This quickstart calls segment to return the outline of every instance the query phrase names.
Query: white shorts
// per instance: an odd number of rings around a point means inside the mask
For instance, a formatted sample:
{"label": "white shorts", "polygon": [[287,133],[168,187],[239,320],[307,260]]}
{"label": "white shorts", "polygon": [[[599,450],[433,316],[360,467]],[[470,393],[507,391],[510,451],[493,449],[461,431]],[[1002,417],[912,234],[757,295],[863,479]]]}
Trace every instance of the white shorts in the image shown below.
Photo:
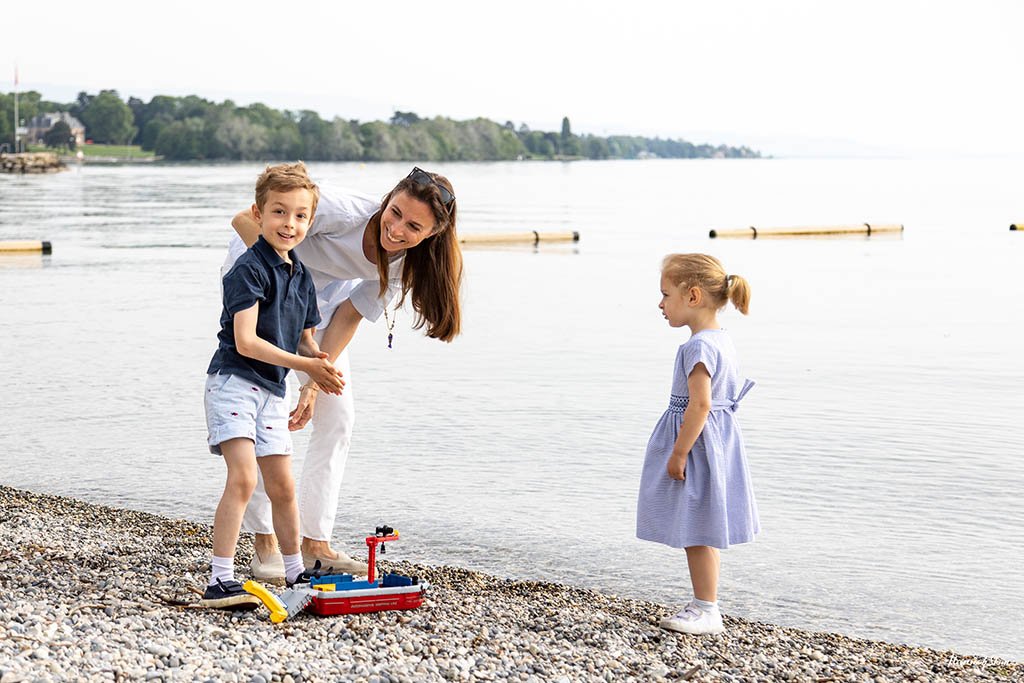
{"label": "white shorts", "polygon": [[207,376],[204,404],[208,429],[208,442],[211,453],[222,455],[220,444],[233,438],[247,438],[255,442],[255,456],[292,455],[292,441],[288,426],[288,400],[235,375],[215,373]]}

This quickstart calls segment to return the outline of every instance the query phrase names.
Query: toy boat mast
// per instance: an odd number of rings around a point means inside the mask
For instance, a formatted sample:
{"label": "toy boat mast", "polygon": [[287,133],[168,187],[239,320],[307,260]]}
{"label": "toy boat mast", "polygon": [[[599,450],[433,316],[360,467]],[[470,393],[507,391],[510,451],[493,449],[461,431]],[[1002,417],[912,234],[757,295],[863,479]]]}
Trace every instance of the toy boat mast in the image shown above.
{"label": "toy boat mast", "polygon": [[380,545],[380,553],[385,555],[386,551],[385,543],[389,541],[397,541],[399,537],[398,532],[391,527],[386,525],[376,527],[374,535],[365,537],[365,540],[368,547],[368,570],[367,581],[371,583],[375,581],[376,546]]}

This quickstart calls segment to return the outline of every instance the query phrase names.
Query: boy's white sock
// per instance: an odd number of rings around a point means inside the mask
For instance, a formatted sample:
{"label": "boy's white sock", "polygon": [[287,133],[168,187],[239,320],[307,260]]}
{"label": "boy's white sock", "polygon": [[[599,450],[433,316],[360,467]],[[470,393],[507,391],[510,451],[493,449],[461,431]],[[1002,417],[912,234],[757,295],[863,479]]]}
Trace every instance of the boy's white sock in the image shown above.
{"label": "boy's white sock", "polygon": [[710,612],[714,611],[718,609],[718,605],[717,601],[706,601],[694,598],[693,603],[703,611],[706,612]]}
{"label": "boy's white sock", "polygon": [[234,557],[223,557],[213,556],[211,563],[211,578],[209,582],[211,586],[216,584],[218,580],[225,581],[234,580]]}
{"label": "boy's white sock", "polygon": [[301,552],[291,555],[283,555],[286,581],[290,583],[294,582],[305,569]]}

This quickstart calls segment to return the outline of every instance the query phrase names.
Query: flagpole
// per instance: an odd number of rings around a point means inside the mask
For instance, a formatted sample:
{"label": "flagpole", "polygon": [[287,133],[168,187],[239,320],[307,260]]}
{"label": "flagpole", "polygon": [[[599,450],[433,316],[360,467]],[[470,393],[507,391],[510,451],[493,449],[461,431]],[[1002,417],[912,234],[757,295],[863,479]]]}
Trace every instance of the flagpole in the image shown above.
{"label": "flagpole", "polygon": [[16,155],[19,151],[18,146],[18,130],[19,126],[18,109],[18,74],[17,65],[15,62],[14,91],[14,152]]}

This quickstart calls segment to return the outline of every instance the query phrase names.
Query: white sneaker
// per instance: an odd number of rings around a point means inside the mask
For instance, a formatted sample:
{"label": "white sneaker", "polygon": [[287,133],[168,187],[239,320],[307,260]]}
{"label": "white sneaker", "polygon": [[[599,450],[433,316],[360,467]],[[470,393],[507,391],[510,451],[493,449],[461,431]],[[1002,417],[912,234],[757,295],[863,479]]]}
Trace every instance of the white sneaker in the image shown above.
{"label": "white sneaker", "polygon": [[724,628],[720,611],[717,606],[707,611],[703,610],[692,601],[676,614],[662,619],[659,623],[660,628],[681,633],[700,635],[707,634],[716,634],[724,632]]}
{"label": "white sneaker", "polygon": [[254,550],[253,557],[251,561],[250,567],[253,578],[259,581],[264,581],[279,584],[283,584],[285,577],[285,569],[283,560],[283,556],[280,552],[276,552],[271,555],[265,560],[261,560],[258,553]]}

